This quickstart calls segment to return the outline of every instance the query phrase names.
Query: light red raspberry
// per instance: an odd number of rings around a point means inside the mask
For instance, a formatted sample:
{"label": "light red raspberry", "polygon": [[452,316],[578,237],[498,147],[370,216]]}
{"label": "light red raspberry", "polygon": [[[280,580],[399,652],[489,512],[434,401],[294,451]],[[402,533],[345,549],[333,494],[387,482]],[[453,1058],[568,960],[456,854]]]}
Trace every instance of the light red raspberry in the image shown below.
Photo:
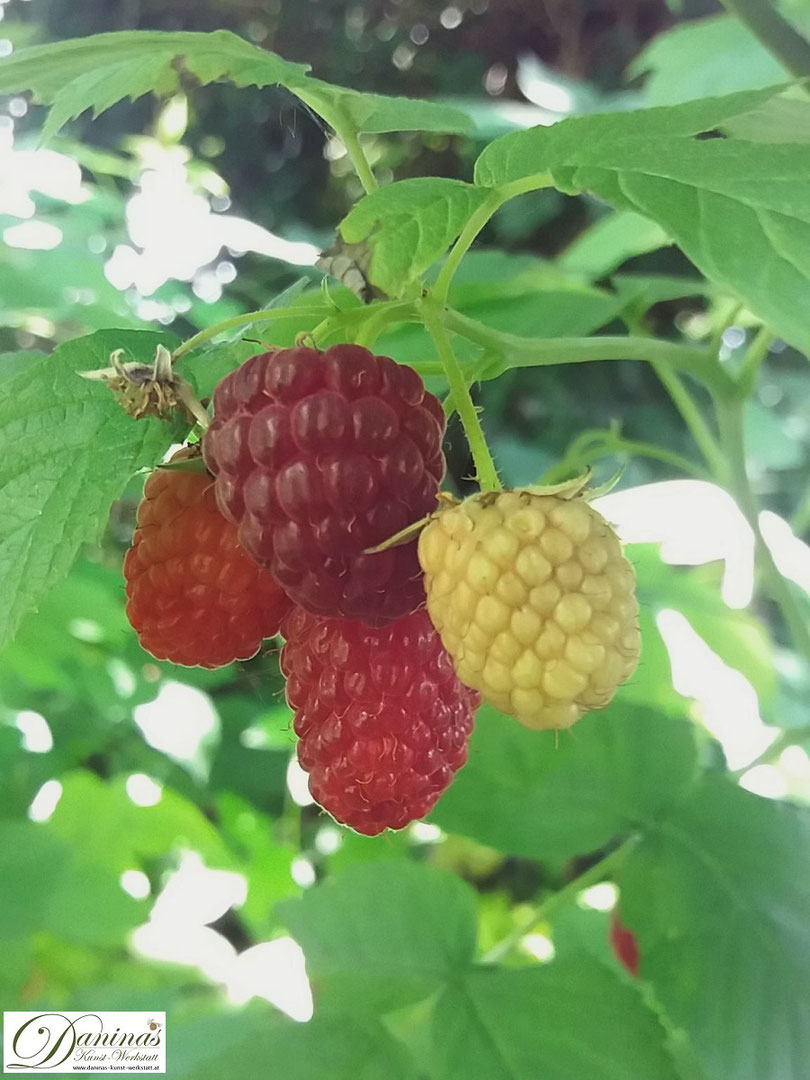
{"label": "light red raspberry", "polygon": [[[275,635],[291,602],[269,573],[258,567],[240,547],[235,526],[222,515],[216,503],[212,476],[202,473],[157,468],[147,479],[137,514],[137,527],[124,561],[128,617],[144,648],[157,658],[185,665],[213,668],[254,656],[264,639]],[[174,455],[173,462],[198,456],[198,449],[185,449]]]}

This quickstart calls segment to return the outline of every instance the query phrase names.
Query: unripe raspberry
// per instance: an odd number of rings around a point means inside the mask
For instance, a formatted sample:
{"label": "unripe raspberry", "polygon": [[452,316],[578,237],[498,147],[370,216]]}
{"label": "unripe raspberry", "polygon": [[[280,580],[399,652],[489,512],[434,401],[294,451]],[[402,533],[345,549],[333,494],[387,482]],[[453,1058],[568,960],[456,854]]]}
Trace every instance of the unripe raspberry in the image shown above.
{"label": "unripe raspberry", "polygon": [[417,610],[425,601],[415,541],[371,555],[364,552],[434,510],[445,463],[441,449],[445,418],[438,399],[427,393],[417,372],[358,346],[343,343],[321,352],[303,346],[254,356],[219,384],[214,395],[214,419],[203,441],[206,464],[216,476],[216,493],[222,511],[238,525],[242,545],[260,565],[267,567],[296,603],[315,614],[356,619],[378,626]]}
{"label": "unripe raspberry", "polygon": [[428,611],[463,683],[479,690],[495,707],[533,729],[570,727],[584,711],[605,706],[637,666],[640,644],[634,570],[623,555],[616,533],[586,501],[520,491],[479,494],[439,513],[420,534],[418,555],[425,574]]}
{"label": "unripe raspberry", "polygon": [[295,711],[294,728],[300,739],[297,748],[299,763],[309,774],[309,788],[316,801],[340,822],[370,836],[389,828],[398,829],[428,813],[464,762],[479,695],[460,683],[425,610],[406,616],[387,627],[375,629],[354,621],[322,618],[296,608],[282,621],[282,633],[286,639],[280,662],[287,679],[287,699]]}
{"label": "unripe raspberry", "polygon": [[[237,659],[248,659],[257,652],[264,638],[274,636],[291,602],[269,573],[259,568],[239,546],[236,527],[221,515],[215,499],[213,480],[208,474],[156,468],[147,480],[137,514],[137,528],[123,564],[127,596],[127,615],[144,648],[157,658],[188,666],[219,667]],[[195,448],[175,453],[173,462],[198,456]]]}

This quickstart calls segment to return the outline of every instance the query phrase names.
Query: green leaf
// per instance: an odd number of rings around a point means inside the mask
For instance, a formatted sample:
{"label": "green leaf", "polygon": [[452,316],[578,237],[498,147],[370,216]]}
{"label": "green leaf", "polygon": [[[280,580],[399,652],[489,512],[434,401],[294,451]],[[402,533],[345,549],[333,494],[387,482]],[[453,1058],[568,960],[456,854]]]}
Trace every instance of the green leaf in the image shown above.
{"label": "green leaf", "polygon": [[450,290],[449,301],[452,307],[492,328],[528,337],[585,336],[614,319],[625,305],[625,300],[613,292],[597,288],[583,282],[580,276],[561,271],[558,265],[524,254],[516,255],[496,250],[484,249],[467,254],[455,276]]}
{"label": "green leaf", "polygon": [[[0,694],[8,704],[30,707],[35,693],[42,690],[51,691],[63,699],[71,695],[76,701],[76,722],[103,723],[104,706],[115,705],[120,700],[110,659],[114,654],[120,662],[122,648],[129,640],[134,645],[136,638],[125,616],[121,571],[94,564],[80,557],[66,578],[46,594],[36,612],[27,612],[13,638],[0,653]],[[56,744],[76,737],[76,730],[56,732]],[[81,710],[80,703],[91,702],[93,706],[89,716]]]}
{"label": "green leaf", "polygon": [[272,820],[265,815],[259,813],[245,800],[230,792],[225,792],[217,799],[221,825],[221,835],[240,856],[240,870],[248,880],[249,888],[247,897],[240,909],[240,917],[259,941],[274,929],[273,906],[281,897],[296,894],[301,890],[292,879],[291,866],[297,854],[297,848],[276,841]]}
{"label": "green leaf", "polygon": [[628,546],[627,554],[636,571],[638,582],[638,596],[643,609],[653,616],[665,609],[674,609],[681,612],[706,643],[724,662],[740,671],[752,684],[764,706],[770,704],[777,687],[773,645],[766,625],[745,610],[729,608],[722,599],[719,566],[703,567],[692,571],[666,563],[661,559],[656,545],[638,545]]}
{"label": "green leaf", "polygon": [[637,934],[640,944],[642,977],[652,982],[658,998],[675,1023],[687,1030],[711,1080],[760,1080],[800,1076],[810,1056],[810,877],[810,817],[807,810],[763,799],[740,789],[722,775],[709,775],[643,840],[620,871],[622,918]]}
{"label": "green leaf", "polygon": [[810,143],[810,104],[802,86],[797,86],[784,94],[765,102],[757,108],[734,119],[726,125],[727,132],[739,138],[752,141],[772,143]]}
{"label": "green leaf", "polygon": [[18,351],[0,354],[0,385],[20,373],[32,370],[33,366],[43,358],[44,354],[36,350],[21,350]]}
{"label": "green leaf", "polygon": [[379,133],[417,131],[465,134],[475,130],[475,124],[466,112],[451,105],[432,101],[358,92],[336,87],[308,77],[304,87],[289,87],[331,123],[330,116],[335,108],[346,118],[351,129],[368,134]]}
{"label": "green leaf", "polygon": [[0,65],[0,93],[32,91],[37,102],[54,106],[43,129],[43,139],[52,136],[69,120],[92,108],[96,116],[124,98],[135,99],[147,93],[168,94],[180,89],[185,75],[204,85],[224,78],[238,86],[284,85],[332,123],[345,123],[354,131],[380,132],[415,129],[454,132],[468,131],[472,125],[468,117],[457,109],[428,102],[364,94],[335,87],[307,76],[308,65],[292,63],[223,29],[210,33],[146,31],[107,33],[23,49]]}
{"label": "green leaf", "polygon": [[677,1074],[666,1049],[666,1034],[658,1018],[643,1002],[637,990],[594,959],[580,954],[542,966],[518,970],[478,969],[471,972],[461,986],[448,988],[437,1003],[433,1020],[433,1041],[435,1049],[435,1080],[454,1080],[461,1076],[476,1080],[619,1080],[675,1080]]}
{"label": "green leaf", "polygon": [[95,538],[107,518],[109,507],[137,468],[155,464],[182,429],[157,420],[134,421],[125,415],[103,384],[84,381],[75,372],[107,366],[111,351],[123,347],[127,358],[150,363],[159,342],[174,348],[177,341],[168,334],[139,331],[103,331],[62,345],[3,384],[0,399],[0,440],[6,448],[0,467],[0,646],[12,636],[23,614],[68,571],[82,543]]}
{"label": "green leaf", "polygon": [[120,887],[117,875],[53,833],[48,826],[24,821],[0,822],[0,880],[3,884],[3,918],[0,922],[0,942],[24,939],[41,931],[47,931],[66,941],[104,946],[121,944],[125,932],[145,916],[143,905],[132,900]]}
{"label": "green leaf", "polygon": [[482,151],[475,165],[475,182],[486,187],[494,187],[540,175],[549,168],[560,166],[579,151],[583,158],[596,159],[617,140],[628,138],[646,139],[688,137],[723,126],[727,121],[752,111],[779,94],[784,87],[774,86],[762,90],[746,91],[717,98],[713,97],[671,107],[660,107],[569,118],[547,127],[541,126],[507,134],[494,141]]}
{"label": "green leaf", "polygon": [[570,732],[532,732],[488,706],[479,709],[467,762],[430,817],[447,831],[462,833],[506,853],[541,859],[567,858],[599,849],[616,836],[652,822],[683,795],[695,777],[696,757],[692,725],[652,708],[627,703],[622,694],[608,709],[585,716]]}
{"label": "green leaf", "polygon": [[[226,849],[221,835],[197,807],[169,788],[164,788],[159,802],[152,806],[137,806],[128,796],[123,779],[106,783],[85,770],[62,777],[63,792],[50,823],[50,831],[117,873],[141,865],[145,858],[161,856],[178,847],[195,850],[212,865],[229,867],[233,862]],[[88,821],[94,824],[88,831]]]}
{"label": "green leaf", "polygon": [[810,284],[810,192],[805,180],[810,166],[810,144],[771,144],[731,138],[694,139],[688,136],[723,125],[724,121],[748,112],[773,96],[774,91],[750,91],[722,98],[657,109],[574,118],[552,126],[509,135],[493,143],[480,156],[476,169],[477,182],[496,186],[550,172],[557,187],[570,194],[590,190],[621,209],[640,213],[658,222],[709,279],[729,288],[785,339],[806,352],[810,347],[810,328],[804,316],[804,304]]}
{"label": "green leaf", "polygon": [[584,273],[592,279],[598,279],[611,272],[628,259],[658,249],[671,243],[670,239],[659,225],[636,213],[620,211],[605,216],[582,233],[558,258],[558,265],[568,271]]}
{"label": "green leaf", "polygon": [[385,1011],[425,998],[471,961],[474,952],[476,927],[474,895],[468,886],[456,877],[412,862],[387,860],[356,865],[305,893],[300,899],[281,902],[276,910],[305,951],[308,974],[315,989],[336,999]]}
{"label": "green leaf", "polygon": [[690,21],[676,26],[655,38],[633,61],[628,72],[633,77],[650,72],[644,87],[645,96],[650,105],[671,105],[686,101],[770,86],[791,78],[789,73],[737,18],[725,14]]}
{"label": "green leaf", "polygon": [[347,1013],[338,1016],[317,1014],[309,1023],[295,1023],[259,1007],[235,1013],[204,1017],[172,1025],[169,1074],[172,1080],[209,1080],[217,1076],[258,1077],[267,1074],[269,1064],[273,1074],[288,1080],[388,1080],[413,1080],[413,1070],[402,1047],[376,1022]]}
{"label": "green leaf", "polygon": [[373,249],[370,271],[370,280],[390,296],[398,296],[405,286],[430,266],[457,237],[471,215],[488,198],[488,193],[462,181],[436,177],[405,180],[377,190],[364,197],[343,220],[340,229],[343,239],[352,244],[371,238]]}

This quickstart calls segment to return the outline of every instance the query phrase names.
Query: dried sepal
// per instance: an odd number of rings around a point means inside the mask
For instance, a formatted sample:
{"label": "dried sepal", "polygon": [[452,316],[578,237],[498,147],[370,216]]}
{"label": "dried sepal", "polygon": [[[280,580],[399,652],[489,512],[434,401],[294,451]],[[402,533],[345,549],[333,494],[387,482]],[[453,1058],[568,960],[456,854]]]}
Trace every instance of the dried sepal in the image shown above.
{"label": "dried sepal", "polygon": [[173,369],[172,354],[164,345],[157,345],[154,363],[124,362],[122,358],[124,351],[119,349],[110,354],[110,367],[77,373],[82,377],[89,380],[105,382],[126,413],[135,419],[152,416],[165,420],[178,412],[192,423],[196,422],[206,428],[208,424],[208,416],[190,384]]}

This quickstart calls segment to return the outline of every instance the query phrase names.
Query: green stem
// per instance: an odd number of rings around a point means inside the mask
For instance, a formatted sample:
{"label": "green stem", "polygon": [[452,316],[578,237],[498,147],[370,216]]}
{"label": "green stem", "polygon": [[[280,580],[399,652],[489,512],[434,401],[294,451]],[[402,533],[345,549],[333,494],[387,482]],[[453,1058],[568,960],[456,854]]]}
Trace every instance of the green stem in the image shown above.
{"label": "green stem", "polygon": [[667,363],[673,368],[687,372],[719,392],[730,392],[734,385],[727,373],[714,366],[712,354],[704,348],[679,344],[639,335],[598,336],[587,338],[528,338],[493,329],[455,311],[449,310],[446,315],[446,328],[492,351],[509,355],[511,367],[551,366],[555,365],[610,360],[659,361]]}
{"label": "green stem", "polygon": [[482,205],[472,214],[448,255],[441,269],[431,292],[436,302],[442,307],[446,304],[450,285],[457,269],[463,258],[480,232],[504,201],[498,190],[493,190]]}
{"label": "green stem", "polygon": [[762,325],[746,351],[744,360],[737,379],[738,395],[743,398],[747,398],[753,393],[760,368],[767,355],[774,336],[769,327]]}
{"label": "green stem", "polygon": [[345,115],[339,105],[324,99],[310,87],[296,87],[295,94],[325,121],[335,132],[344,145],[365,192],[369,193],[378,187],[377,183],[359,139],[359,135],[351,121]]}
{"label": "green stem", "polygon": [[343,142],[364,190],[367,194],[375,190],[378,186],[360,141],[359,136],[353,129],[347,126],[341,130],[336,129],[340,138]]}
{"label": "green stem", "polygon": [[484,963],[497,963],[510,953],[529,934],[539,925],[550,922],[555,914],[574,900],[583,891],[613,873],[623,863],[640,839],[639,834],[633,834],[612,851],[584,872],[575,878],[535,908],[530,917],[513,930],[483,956]]}
{"label": "green stem", "polygon": [[298,308],[282,307],[260,310],[241,314],[215,324],[201,331],[187,340],[176,349],[172,355],[175,361],[208,341],[229,330],[249,325],[256,322],[264,322],[287,318],[298,318],[317,317],[323,313],[323,307],[315,308],[300,307]]}
{"label": "green stem", "polygon": [[684,473],[706,480],[712,480],[711,474],[695,462],[677,453],[647,442],[626,439],[608,430],[590,429],[572,442],[561,461],[545,473],[541,483],[548,484],[555,483],[581,471],[582,467],[607,454],[624,454],[629,456],[644,457],[663,462]]}
{"label": "green stem", "polygon": [[552,178],[546,173],[492,189],[486,199],[471,215],[447,257],[431,291],[434,300],[442,307],[446,305],[451,282],[463,258],[481,231],[501,206],[510,199],[522,194],[549,186]]}
{"label": "green stem", "polygon": [[810,77],[810,43],[766,0],[721,0],[727,10],[738,18],[778,61],[797,78]]}
{"label": "green stem", "polygon": [[695,442],[714,476],[720,478],[725,471],[725,461],[721,450],[705,419],[691,395],[675,371],[665,362],[657,361],[652,364],[655,373],[666,390],[689,430]]}
{"label": "green stem", "polygon": [[378,337],[390,324],[409,321],[415,314],[414,302],[410,301],[402,301],[386,302],[373,312],[369,316],[361,325],[355,336],[355,343],[370,349]]}
{"label": "green stem", "polygon": [[718,298],[718,306],[717,321],[714,331],[711,335],[708,346],[714,356],[718,358],[723,342],[723,336],[725,332],[733,323],[743,306],[736,298]]}
{"label": "green stem", "polygon": [[739,778],[751,769],[761,765],[772,764],[777,761],[783,752],[791,746],[798,745],[810,737],[810,725],[782,730],[775,740],[771,743],[753,760],[741,768],[734,771],[732,775]]}
{"label": "green stem", "polygon": [[464,427],[470,447],[481,491],[497,491],[501,489],[501,484],[482,429],[478,413],[474,405],[462,371],[455,356],[443,320],[442,309],[426,298],[421,305],[423,321],[431,336],[443,365],[455,406]]}
{"label": "green stem", "polygon": [[744,424],[744,400],[724,400],[718,404],[718,414],[722,443],[728,457],[729,485],[741,510],[752,528],[756,543],[756,552],[763,572],[766,591],[779,608],[797,649],[810,664],[810,626],[797,602],[790,585],[780,572],[762,535],[759,523],[759,509],[748,479],[745,457]]}
{"label": "green stem", "polygon": [[795,534],[800,537],[810,528],[810,492],[809,490],[792,517],[791,522],[791,526]]}

